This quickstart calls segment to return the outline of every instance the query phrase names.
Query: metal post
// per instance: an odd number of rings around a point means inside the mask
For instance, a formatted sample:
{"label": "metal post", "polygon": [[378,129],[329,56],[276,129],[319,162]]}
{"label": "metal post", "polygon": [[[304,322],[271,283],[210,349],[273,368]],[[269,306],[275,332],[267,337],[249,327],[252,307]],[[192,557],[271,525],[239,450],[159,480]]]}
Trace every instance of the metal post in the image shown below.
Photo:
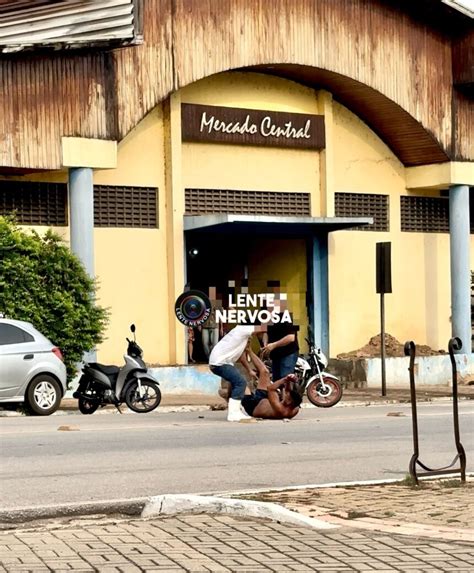
{"label": "metal post", "polygon": [[454,353],[457,350],[461,350],[462,346],[462,341],[458,338],[451,338],[448,344],[448,349],[452,366],[453,406],[453,414],[454,430],[455,442],[460,462],[461,481],[465,481],[466,459],[466,455],[463,447],[460,441],[459,423],[458,404],[457,379],[457,371]]}
{"label": "metal post", "polygon": [[[471,325],[470,266],[470,252],[469,191],[467,184],[450,187],[449,198],[450,249],[452,326],[452,336],[460,338],[467,354],[471,353]],[[460,348],[455,352],[460,353]]]}
{"label": "metal post", "polygon": [[384,299],[384,293],[381,293],[380,298],[381,327],[381,364],[382,386],[382,396],[386,396],[386,380],[385,357],[385,322]]}
{"label": "metal post", "polygon": [[[410,356],[409,372],[410,376],[410,388],[412,412],[413,442],[414,451],[409,464],[409,471],[416,484],[418,485],[418,475],[425,476],[430,476],[460,473],[462,481],[465,481],[466,457],[464,449],[460,441],[457,395],[457,377],[456,364],[454,354],[455,350],[459,351],[463,347],[459,338],[451,338],[448,347],[452,365],[453,385],[453,416],[455,441],[457,453],[452,462],[448,465],[437,469],[433,469],[422,463],[419,459],[418,428],[417,421],[416,393],[415,386],[414,366],[416,351],[416,347],[413,341],[405,343],[404,351],[406,356]],[[417,465],[425,471],[417,474]],[[460,463],[458,468],[453,468],[458,459]]]}
{"label": "metal post", "polygon": [[412,414],[412,422],[413,444],[414,453],[413,454],[409,464],[409,471],[416,484],[418,484],[418,480],[416,470],[416,465],[418,460],[419,454],[418,434],[417,415],[416,395],[414,371],[414,367],[416,352],[416,346],[413,341],[405,342],[404,351],[405,355],[410,357],[409,367],[410,387],[410,391]]}
{"label": "metal post", "polygon": [[311,313],[310,322],[313,332],[313,337],[316,344],[319,344],[325,354],[329,356],[329,299],[328,276],[328,242],[327,235],[321,235],[319,236],[312,236],[309,240],[310,244],[308,260],[309,280],[310,295],[311,299],[310,311]]}

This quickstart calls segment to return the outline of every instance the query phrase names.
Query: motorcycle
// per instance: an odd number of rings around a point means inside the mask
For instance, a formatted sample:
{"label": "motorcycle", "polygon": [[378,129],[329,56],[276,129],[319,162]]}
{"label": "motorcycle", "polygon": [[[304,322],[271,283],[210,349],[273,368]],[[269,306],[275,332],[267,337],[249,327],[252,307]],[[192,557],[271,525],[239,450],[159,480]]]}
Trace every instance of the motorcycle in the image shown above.
{"label": "motorcycle", "polygon": [[341,383],[337,377],[324,371],[328,364],[328,360],[322,351],[306,338],[309,349],[309,354],[305,356],[299,356],[296,364],[295,371],[297,378],[296,387],[302,396],[305,393],[312,404],[319,407],[327,408],[333,406],[339,402],[342,397],[343,392]]}
{"label": "motorcycle", "polygon": [[119,406],[124,402],[133,411],[139,413],[148,413],[158,407],[161,401],[161,393],[158,381],[149,373],[143,358],[143,351],[136,342],[135,335],[135,325],[131,324],[130,330],[133,334],[133,340],[126,338],[128,345],[126,353],[124,357],[125,363],[123,367],[105,365],[97,363],[85,363],[82,369],[82,373],[77,390],[73,393],[73,397],[78,399],[78,406],[81,414],[92,414],[100,407],[112,404],[120,411]]}

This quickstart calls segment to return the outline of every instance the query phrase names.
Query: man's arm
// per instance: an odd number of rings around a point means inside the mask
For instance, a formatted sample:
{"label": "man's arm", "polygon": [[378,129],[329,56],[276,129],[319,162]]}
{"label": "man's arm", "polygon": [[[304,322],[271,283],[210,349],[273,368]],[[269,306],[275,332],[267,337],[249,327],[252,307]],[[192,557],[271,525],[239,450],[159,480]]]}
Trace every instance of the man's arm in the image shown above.
{"label": "man's arm", "polygon": [[276,348],[280,347],[285,346],[295,341],[295,334],[289,334],[277,341],[272,342],[263,347],[262,354],[264,355],[268,354],[274,350]]}
{"label": "man's arm", "polygon": [[281,387],[286,386],[291,383],[294,379],[294,375],[291,374],[273,383],[267,387],[268,399],[275,413],[282,417],[288,417],[289,412],[287,407],[281,402],[280,395],[278,391]]}
{"label": "man's arm", "polygon": [[244,366],[250,376],[253,378],[257,377],[257,375],[256,371],[252,369],[248,361],[247,356],[247,350],[244,350],[238,361]]}
{"label": "man's arm", "polygon": [[253,364],[257,370],[260,376],[263,373],[268,373],[268,371],[265,365],[262,361],[253,351],[250,347],[247,351],[250,357]]}

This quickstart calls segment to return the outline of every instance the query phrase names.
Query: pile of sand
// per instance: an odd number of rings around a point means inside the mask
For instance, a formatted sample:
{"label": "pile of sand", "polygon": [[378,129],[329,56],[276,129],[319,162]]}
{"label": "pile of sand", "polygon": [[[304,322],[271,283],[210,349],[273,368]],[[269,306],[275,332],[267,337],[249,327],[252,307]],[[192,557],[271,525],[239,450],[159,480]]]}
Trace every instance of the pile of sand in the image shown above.
{"label": "pile of sand", "polygon": [[[340,359],[369,358],[381,357],[381,344],[382,338],[380,333],[370,339],[366,345],[356,350],[345,353],[338,354],[336,358]],[[385,333],[385,353],[386,357],[401,357],[405,356],[404,351],[404,345],[394,337],[387,333]],[[434,350],[426,345],[416,345],[416,356],[430,356],[434,355],[445,354],[446,352],[442,350]]]}

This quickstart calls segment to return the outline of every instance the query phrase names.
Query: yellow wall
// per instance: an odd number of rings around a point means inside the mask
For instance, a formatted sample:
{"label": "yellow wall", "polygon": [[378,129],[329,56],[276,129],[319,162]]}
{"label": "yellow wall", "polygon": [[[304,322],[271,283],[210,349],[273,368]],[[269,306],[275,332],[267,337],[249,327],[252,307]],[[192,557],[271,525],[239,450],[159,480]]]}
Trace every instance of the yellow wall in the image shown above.
{"label": "yellow wall", "polygon": [[134,321],[137,328],[137,340],[144,350],[146,362],[166,364],[169,360],[169,310],[167,276],[165,195],[163,110],[158,106],[119,144],[117,169],[94,171],[94,184],[158,187],[158,199],[159,229],[95,228],[95,266],[99,284],[99,303],[111,309],[111,318],[106,341],[100,346],[98,358],[105,362],[119,362],[126,348],[124,340],[129,334],[128,326]]}
{"label": "yellow wall", "polygon": [[386,331],[401,341],[412,340],[419,344],[428,344],[435,349],[446,348],[451,331],[450,316],[450,276],[449,233],[409,233],[400,231],[400,195],[434,195],[434,192],[418,190],[412,193],[407,191],[403,166],[385,144],[359,119],[347,109],[335,102],[333,106],[334,128],[335,192],[388,194],[390,203],[390,232],[339,231],[331,234],[329,244],[330,326],[331,356],[365,345],[370,337],[380,333],[380,296],[375,293],[375,243],[383,241],[392,241],[392,294],[385,295]]}

